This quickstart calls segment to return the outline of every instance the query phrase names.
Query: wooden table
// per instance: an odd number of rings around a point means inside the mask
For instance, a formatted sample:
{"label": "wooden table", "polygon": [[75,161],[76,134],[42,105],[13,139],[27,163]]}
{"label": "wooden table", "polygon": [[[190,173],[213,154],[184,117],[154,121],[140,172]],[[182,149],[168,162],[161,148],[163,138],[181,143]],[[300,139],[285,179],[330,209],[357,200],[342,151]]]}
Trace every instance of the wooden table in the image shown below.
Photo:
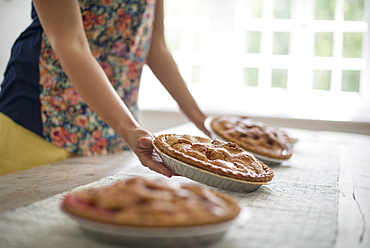
{"label": "wooden table", "polygon": [[[250,218],[242,222],[238,220],[223,239],[212,247],[221,248],[268,247],[330,247],[334,248],[361,247],[370,247],[370,136],[332,132],[286,129],[291,135],[299,138],[293,158],[280,165],[271,166],[276,176],[275,182],[250,193],[238,193],[222,191],[235,197],[244,211],[250,212]],[[135,175],[139,175],[153,178],[162,176],[143,167],[131,152],[102,157],[80,157],[11,174],[0,176],[0,248],[25,247],[118,247],[111,244],[97,242],[84,235],[75,223],[59,210],[60,203],[64,195],[72,190],[103,185]],[[192,124],[188,123],[159,133],[172,133],[202,135]],[[182,177],[174,177],[170,180],[182,182],[191,180]]]}

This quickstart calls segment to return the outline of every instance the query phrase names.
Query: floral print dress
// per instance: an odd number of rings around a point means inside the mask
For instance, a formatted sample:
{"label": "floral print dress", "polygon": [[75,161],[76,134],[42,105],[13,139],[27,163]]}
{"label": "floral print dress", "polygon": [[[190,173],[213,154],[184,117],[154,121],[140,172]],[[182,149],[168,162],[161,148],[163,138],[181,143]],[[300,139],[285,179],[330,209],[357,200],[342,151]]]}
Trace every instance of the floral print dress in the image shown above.
{"label": "floral print dress", "polygon": [[[50,142],[70,152],[88,156],[95,155],[104,155],[119,152],[129,148],[118,134],[97,116],[95,112],[88,107],[75,90],[72,84],[60,66],[57,54],[53,51],[45,33],[43,32],[36,13],[33,8],[33,22],[15,43],[0,94],[0,110],[18,123],[43,137]],[[93,54],[104,70],[114,88],[136,118],[138,117],[138,93],[141,74],[149,48],[155,11],[155,0],[80,0],[79,2],[85,31]],[[20,72],[19,66],[20,62],[29,65],[25,71]],[[27,62],[23,62],[25,57],[34,58]],[[29,89],[22,89],[22,85],[28,85]],[[31,44],[35,44],[30,48],[24,49]],[[19,95],[19,90],[26,91]],[[27,113],[25,118],[21,113]]]}

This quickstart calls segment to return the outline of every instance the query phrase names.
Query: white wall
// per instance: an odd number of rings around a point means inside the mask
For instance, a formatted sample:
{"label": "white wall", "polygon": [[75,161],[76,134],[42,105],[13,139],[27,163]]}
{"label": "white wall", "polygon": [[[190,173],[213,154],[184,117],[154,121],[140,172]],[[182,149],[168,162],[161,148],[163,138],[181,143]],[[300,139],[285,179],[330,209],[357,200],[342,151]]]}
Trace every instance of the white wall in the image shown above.
{"label": "white wall", "polygon": [[21,32],[30,24],[31,20],[31,1],[27,0],[0,0],[0,58],[0,83],[3,79],[3,74],[9,58],[10,56],[10,50],[14,42]]}

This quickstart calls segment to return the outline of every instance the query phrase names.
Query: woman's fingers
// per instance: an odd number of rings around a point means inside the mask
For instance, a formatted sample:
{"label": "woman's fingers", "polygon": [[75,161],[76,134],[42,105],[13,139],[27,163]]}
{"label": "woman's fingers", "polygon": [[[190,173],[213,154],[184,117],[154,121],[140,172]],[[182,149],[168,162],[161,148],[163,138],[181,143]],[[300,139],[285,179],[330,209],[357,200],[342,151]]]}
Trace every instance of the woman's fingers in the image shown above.
{"label": "woman's fingers", "polygon": [[152,149],[153,147],[152,142],[152,138],[147,136],[145,137],[140,137],[139,140],[139,144],[145,149],[150,149],[148,148]]}
{"label": "woman's fingers", "polygon": [[136,153],[140,160],[142,164],[152,170],[162,174],[168,177],[172,177],[174,174],[173,172],[162,164],[162,161],[158,154],[155,153],[153,147],[152,142],[152,138],[147,136],[144,136],[139,138],[139,148],[137,152]]}
{"label": "woman's fingers", "polygon": [[161,160],[158,155],[151,150],[150,154],[149,151],[147,153],[140,156],[139,157],[140,160],[142,164],[152,170],[162,174],[168,177],[172,177],[173,176],[173,172],[166,167],[161,163]]}

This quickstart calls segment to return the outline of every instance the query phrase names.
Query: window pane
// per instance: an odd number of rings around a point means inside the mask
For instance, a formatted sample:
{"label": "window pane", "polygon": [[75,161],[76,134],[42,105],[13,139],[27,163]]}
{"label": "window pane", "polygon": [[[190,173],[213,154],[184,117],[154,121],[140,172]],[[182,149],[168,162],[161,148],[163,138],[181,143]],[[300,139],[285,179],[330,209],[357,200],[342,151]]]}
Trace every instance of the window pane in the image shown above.
{"label": "window pane", "polygon": [[180,30],[169,30],[168,32],[166,31],[165,35],[166,39],[166,43],[168,47],[168,48],[171,52],[175,50],[180,50],[180,44],[181,34]]}
{"label": "window pane", "polygon": [[274,9],[274,18],[281,19],[290,19],[291,11],[291,0],[275,0]]}
{"label": "window pane", "polygon": [[311,87],[315,90],[330,90],[331,82],[331,71],[329,70],[314,70],[313,79],[313,87]]}
{"label": "window pane", "polygon": [[200,30],[194,30],[193,39],[193,50],[195,51],[199,51],[203,49],[204,47],[204,37],[205,39],[204,31]]}
{"label": "window pane", "polygon": [[335,6],[335,0],[316,0],[315,11],[315,19],[320,20],[334,20]]}
{"label": "window pane", "polygon": [[244,68],[244,83],[249,86],[258,86],[258,72],[259,72],[258,68]]}
{"label": "window pane", "polygon": [[182,8],[182,4],[183,0],[173,0],[169,1],[166,1],[166,4],[164,6],[164,11],[166,16],[179,16]]}
{"label": "window pane", "polygon": [[315,56],[323,56],[330,57],[332,56],[333,44],[333,33],[315,33]]}
{"label": "window pane", "polygon": [[273,54],[278,54],[289,55],[290,36],[290,33],[286,32],[274,32],[273,49]]}
{"label": "window pane", "polygon": [[247,31],[246,34],[246,52],[249,53],[259,53],[260,51],[260,39],[261,33],[257,31]]}
{"label": "window pane", "polygon": [[364,0],[345,0],[344,11],[344,20],[349,21],[360,21],[364,20]]}
{"label": "window pane", "polygon": [[263,1],[257,0],[246,0],[247,2],[247,8],[246,13],[247,17],[252,18],[261,18],[262,14],[262,11]]}
{"label": "window pane", "polygon": [[361,58],[362,56],[362,46],[363,34],[361,33],[344,33],[343,36],[343,57],[348,58]]}
{"label": "window pane", "polygon": [[197,83],[201,82],[201,79],[203,71],[203,67],[199,65],[193,65],[192,68],[192,81],[193,83]]}
{"label": "window pane", "polygon": [[[196,0],[194,9],[196,17],[197,16],[203,16],[207,15],[207,13],[208,7],[207,9],[208,0]],[[171,1],[173,0],[169,0],[169,2]]]}
{"label": "window pane", "polygon": [[271,86],[273,87],[282,88],[286,89],[287,87],[288,70],[284,69],[272,69],[272,73]]}
{"label": "window pane", "polygon": [[353,92],[359,92],[360,80],[360,71],[346,70],[344,71],[342,71],[342,85],[341,89],[342,91]]}

